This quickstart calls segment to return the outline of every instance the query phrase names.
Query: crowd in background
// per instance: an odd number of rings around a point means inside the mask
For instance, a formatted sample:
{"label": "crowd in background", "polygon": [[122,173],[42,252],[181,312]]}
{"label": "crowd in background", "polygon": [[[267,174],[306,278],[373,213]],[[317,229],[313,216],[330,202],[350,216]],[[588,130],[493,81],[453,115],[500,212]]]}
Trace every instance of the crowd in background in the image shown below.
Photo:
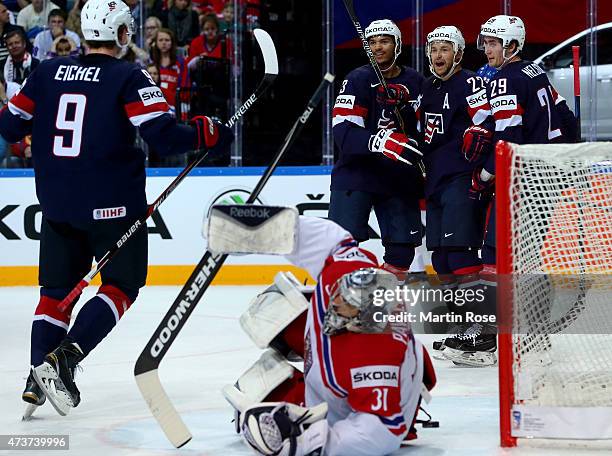
{"label": "crowd in background", "polygon": [[[232,54],[231,34],[234,22],[234,0],[123,0],[131,9],[136,29],[131,42],[122,54],[121,58],[137,64],[148,71],[159,86],[174,113],[183,121],[198,113],[222,118],[227,115],[229,95],[229,65]],[[88,52],[81,30],[81,11],[87,0],[13,0],[0,1],[0,103],[2,108],[11,96],[41,61],[61,56],[77,56]],[[0,167],[29,167],[31,158],[29,137],[17,144],[9,144],[0,137]],[[242,0],[244,13],[241,22],[246,32],[252,31],[259,23],[260,0]],[[173,166],[172,158],[161,160],[153,150],[147,150],[148,166]]]}

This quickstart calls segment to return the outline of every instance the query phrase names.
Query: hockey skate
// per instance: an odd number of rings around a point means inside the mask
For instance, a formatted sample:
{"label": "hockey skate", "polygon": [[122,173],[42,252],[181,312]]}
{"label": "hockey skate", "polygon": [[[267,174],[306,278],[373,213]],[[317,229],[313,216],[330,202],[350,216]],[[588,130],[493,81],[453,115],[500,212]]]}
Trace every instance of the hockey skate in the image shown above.
{"label": "hockey skate", "polygon": [[33,378],[32,370],[30,373],[26,381],[26,385],[22,395],[22,400],[28,403],[23,415],[22,420],[26,421],[30,419],[37,408],[45,403],[46,399],[46,395]]}
{"label": "hockey skate", "polygon": [[496,335],[496,327],[488,325],[486,326],[476,323],[470,326],[463,331],[455,336],[451,337],[445,339],[444,344],[445,348],[442,354],[446,359],[451,360],[454,364],[462,366],[479,367],[491,366],[497,363],[495,352],[497,348]]}
{"label": "hockey skate", "polygon": [[463,329],[466,329],[461,325],[453,324],[448,331],[449,337],[445,338],[432,342],[432,357],[437,360],[441,360],[446,361],[450,358],[445,357],[443,353],[446,347],[445,342],[447,338],[451,339],[461,333]]}
{"label": "hockey skate", "polygon": [[80,402],[80,393],[74,381],[74,374],[79,362],[85,357],[77,344],[65,340],[53,351],[46,355],[43,363],[32,370],[33,376],[38,385],[49,399],[50,402],[60,415],[65,416],[71,408],[78,406]]}

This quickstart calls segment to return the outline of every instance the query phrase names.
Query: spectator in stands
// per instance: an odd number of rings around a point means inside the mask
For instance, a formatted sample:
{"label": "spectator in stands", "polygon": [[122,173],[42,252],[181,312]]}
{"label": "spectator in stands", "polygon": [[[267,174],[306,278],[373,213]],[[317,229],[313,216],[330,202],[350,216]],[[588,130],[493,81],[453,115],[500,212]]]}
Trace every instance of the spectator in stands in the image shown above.
{"label": "spectator in stands", "polygon": [[80,49],[80,38],[75,32],[66,29],[65,24],[68,15],[60,9],[54,9],[49,13],[48,20],[48,29],[41,32],[37,35],[34,41],[33,52],[33,56],[39,60],[42,61],[52,57],[50,54],[53,43],[55,39],[62,36],[66,36],[72,40],[78,49]]}
{"label": "spectator in stands", "polygon": [[6,36],[10,31],[19,30],[23,32],[25,31],[20,27],[10,23],[10,12],[4,4],[0,3],[0,71],[2,70],[7,59],[9,54],[6,44]]}
{"label": "spectator in stands", "polygon": [[160,86],[161,83],[160,76],[159,68],[154,64],[148,64],[146,68],[147,71],[157,86]]}
{"label": "spectator in stands", "polygon": [[219,30],[221,34],[226,34],[231,33],[233,28],[234,12],[233,0],[228,0],[225,5],[222,12],[222,19],[219,20]]}
{"label": "spectator in stands", "polygon": [[43,30],[46,26],[49,14],[52,10],[60,8],[58,5],[48,0],[32,0],[32,3],[21,10],[17,17],[17,25],[23,27],[27,34],[28,39],[33,40],[37,34]]}
{"label": "spectator in stands", "polygon": [[212,14],[216,15],[221,13],[224,4],[224,0],[192,0],[192,7],[199,15],[206,14],[204,15]]}
{"label": "spectator in stands", "polygon": [[78,34],[82,43],[84,41],[82,32],[81,27],[81,12],[87,0],[75,0],[73,7],[68,14],[68,17],[66,21],[66,28],[75,32]]}
{"label": "spectator in stands", "polygon": [[21,30],[13,30],[6,35],[6,43],[9,54],[4,67],[4,81],[21,84],[36,67],[40,63],[38,59],[34,58],[26,49],[26,43],[27,39]]}
{"label": "spectator in stands", "polygon": [[174,0],[172,5],[168,11],[168,28],[173,32],[177,42],[177,47],[187,47],[192,40],[199,34],[199,24],[198,15],[191,7],[191,0]]}
{"label": "spectator in stands", "polygon": [[145,30],[145,34],[144,39],[145,40],[143,49],[148,53],[150,53],[151,46],[153,43],[156,35],[158,31],[162,26],[162,22],[158,17],[154,16],[149,16],[146,20],[144,26]]}
{"label": "spectator in stands", "polygon": [[137,46],[133,41],[130,41],[125,49],[121,50],[120,58],[122,59],[136,64],[143,68],[145,68],[149,59],[149,54],[145,51]]}
{"label": "spectator in stands", "polygon": [[219,23],[215,15],[206,15],[202,21],[201,27],[202,33],[192,40],[189,50],[189,60],[193,59],[198,56],[214,57],[220,59],[226,59],[231,53],[229,50],[231,46],[226,40],[224,36],[219,34]]}
{"label": "spectator in stands", "polygon": [[140,37],[141,15],[144,20],[143,11],[141,11],[140,0],[123,0],[126,5],[130,8],[130,14],[132,15],[134,22],[134,32],[132,36],[136,39],[136,45],[140,48],[144,47],[142,41],[141,43]]}
{"label": "spectator in stands", "polygon": [[53,42],[52,47],[48,55],[49,58],[65,56],[75,57],[79,55],[79,50],[77,47],[75,42],[68,36],[63,35],[56,38]]}
{"label": "spectator in stands", "polygon": [[187,73],[185,69],[185,63],[182,57],[177,56],[177,50],[176,41],[172,31],[162,27],[157,33],[154,44],[151,48],[150,61],[159,68],[160,80],[160,87],[167,101],[171,108],[175,108],[176,94],[177,87],[187,87]]}

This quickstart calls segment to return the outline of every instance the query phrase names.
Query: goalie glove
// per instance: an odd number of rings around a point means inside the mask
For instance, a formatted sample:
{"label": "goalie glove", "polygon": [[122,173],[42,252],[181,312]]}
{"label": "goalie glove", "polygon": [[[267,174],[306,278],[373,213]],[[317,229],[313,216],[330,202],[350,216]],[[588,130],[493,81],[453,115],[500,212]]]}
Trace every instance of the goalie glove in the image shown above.
{"label": "goalie glove", "polygon": [[394,110],[395,106],[399,109],[408,104],[410,97],[409,89],[404,84],[387,84],[388,91],[381,85],[378,86],[376,97],[377,103]]}
{"label": "goalie glove", "polygon": [[476,168],[472,174],[472,182],[471,187],[468,191],[469,198],[475,200],[486,200],[491,199],[494,192],[495,176],[489,173],[482,168]]}
{"label": "goalie glove", "polygon": [[398,161],[402,161],[414,166],[423,158],[423,154],[417,149],[418,143],[414,140],[401,133],[386,129],[381,129],[375,135],[371,135],[369,140],[368,147],[370,151],[380,153],[393,160]]}
{"label": "goalie glove", "polygon": [[327,411],[327,404],[323,403],[315,407],[305,408],[293,404],[282,402],[264,402],[252,406],[245,410],[241,417],[241,427],[243,435],[249,446],[259,455],[300,456],[317,456],[322,455],[326,444],[328,431],[328,424],[325,418]]}
{"label": "goalie glove", "polygon": [[471,163],[476,162],[480,157],[488,155],[492,150],[492,141],[493,133],[486,129],[478,126],[472,125],[465,130],[463,137],[462,152],[466,160]]}

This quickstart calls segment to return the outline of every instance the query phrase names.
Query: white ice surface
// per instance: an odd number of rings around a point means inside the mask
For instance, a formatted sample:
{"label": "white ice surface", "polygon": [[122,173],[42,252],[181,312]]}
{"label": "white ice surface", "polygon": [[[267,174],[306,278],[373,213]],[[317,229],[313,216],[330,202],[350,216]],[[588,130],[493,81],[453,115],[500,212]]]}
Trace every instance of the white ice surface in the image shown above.
{"label": "white ice surface", "polygon": [[[178,451],[166,440],[143,400],[133,378],[134,362],[179,291],[179,287],[148,287],[142,290],[138,299],[113,331],[82,363],[83,371],[76,376],[83,402],[66,417],[60,417],[48,403],[38,409],[30,422],[19,421],[25,406],[20,397],[28,370],[31,317],[38,301],[38,289],[33,287],[0,288],[0,434],[69,434],[70,451],[52,451],[51,455],[120,456],[145,455],[247,455],[251,453],[234,432],[230,409],[220,393],[220,387],[233,382],[260,354],[239,328],[238,317],[261,287],[238,287],[212,287],[207,292],[159,368],[162,384],[193,434],[193,440]],[[438,376],[438,385],[433,393],[434,399],[426,408],[441,425],[436,429],[419,429],[419,438],[409,447],[401,449],[397,454],[433,456],[453,455],[466,456],[558,454],[577,455],[579,450],[539,449],[500,450],[498,432],[497,368],[459,368],[448,362],[434,360]],[[429,348],[434,336],[420,336]],[[92,286],[80,302],[84,302],[96,290]],[[44,452],[18,451],[18,455],[39,454]]]}

